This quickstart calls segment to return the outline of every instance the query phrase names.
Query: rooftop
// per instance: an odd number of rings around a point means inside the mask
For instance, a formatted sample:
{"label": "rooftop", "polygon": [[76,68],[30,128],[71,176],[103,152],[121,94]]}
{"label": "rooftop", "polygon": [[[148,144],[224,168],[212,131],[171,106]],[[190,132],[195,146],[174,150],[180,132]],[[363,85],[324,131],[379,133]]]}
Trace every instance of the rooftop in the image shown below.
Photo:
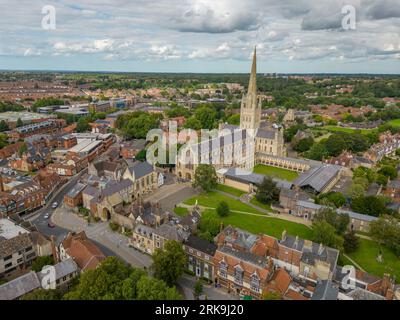
{"label": "rooftop", "polygon": [[17,225],[12,221],[8,219],[0,219],[0,238],[7,239],[11,239],[19,235],[20,234],[29,233],[27,230]]}
{"label": "rooftop", "polygon": [[40,283],[38,278],[35,272],[32,271],[22,276],[8,282],[0,286],[0,300],[14,300],[36,289],[40,288]]}

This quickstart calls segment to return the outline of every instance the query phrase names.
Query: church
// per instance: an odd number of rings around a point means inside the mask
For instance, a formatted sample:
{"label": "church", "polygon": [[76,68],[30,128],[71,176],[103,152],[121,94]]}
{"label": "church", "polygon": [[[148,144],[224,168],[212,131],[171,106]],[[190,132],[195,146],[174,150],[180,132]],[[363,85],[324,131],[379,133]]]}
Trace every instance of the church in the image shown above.
{"label": "church", "polygon": [[260,159],[271,157],[284,157],[286,153],[283,136],[283,128],[276,124],[271,124],[261,120],[262,98],[258,95],[257,88],[257,57],[255,48],[253,59],[248,89],[248,93],[243,96],[241,103],[240,118],[240,126],[236,126],[227,124],[220,124],[218,136],[205,141],[189,145],[182,149],[176,163],[176,174],[181,178],[193,181],[196,168],[199,164],[208,163],[212,163],[217,170],[223,168],[239,168],[247,170],[251,170]]}

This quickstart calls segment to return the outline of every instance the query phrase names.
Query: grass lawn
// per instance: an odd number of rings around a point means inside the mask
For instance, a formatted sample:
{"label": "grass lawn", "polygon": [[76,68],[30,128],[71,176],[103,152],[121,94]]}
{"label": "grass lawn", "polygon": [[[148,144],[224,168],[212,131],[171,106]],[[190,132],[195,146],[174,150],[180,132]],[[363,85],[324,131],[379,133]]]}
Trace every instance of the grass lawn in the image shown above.
{"label": "grass lawn", "polygon": [[174,209],[174,213],[178,215],[179,216],[184,216],[188,214],[189,212],[188,208],[182,207],[175,207]]}
{"label": "grass lawn", "polygon": [[224,223],[224,227],[230,225],[237,227],[255,234],[265,234],[273,236],[280,239],[284,230],[286,230],[288,234],[295,236],[297,235],[302,238],[307,239],[311,239],[311,229],[301,224],[296,223],[275,218],[271,218],[259,216],[255,216],[242,214],[233,212],[230,212],[229,216],[222,218],[218,216],[215,210],[205,210],[202,215],[204,216],[211,215]]}
{"label": "grass lawn", "polygon": [[400,119],[396,119],[389,121],[388,124],[394,127],[400,127]]}
{"label": "grass lawn", "polygon": [[254,167],[254,173],[266,175],[275,178],[283,180],[292,181],[296,179],[299,175],[299,173],[297,172],[284,169],[270,166],[266,165],[263,165],[259,164]]}
{"label": "grass lawn", "polygon": [[223,195],[217,192],[213,191],[208,193],[203,193],[197,196],[191,198],[184,201],[185,204],[190,205],[195,205],[197,199],[199,205],[202,206],[212,208],[217,208],[219,202],[224,201],[229,205],[230,210],[234,210],[253,213],[264,214],[250,206],[241,202],[241,201],[233,199],[228,196]]}
{"label": "grass lawn", "polygon": [[232,187],[220,184],[218,184],[216,189],[220,191],[222,191],[233,195],[237,197],[239,197],[246,193],[246,192],[243,191]]}
{"label": "grass lawn", "polygon": [[356,129],[344,127],[336,126],[325,126],[320,129],[324,129],[333,132],[337,132],[354,133],[368,134],[368,133],[372,132],[372,129]]}
{"label": "grass lawn", "polygon": [[250,200],[250,204],[251,202],[252,204],[260,207],[264,209],[269,211],[273,211],[270,205],[271,204],[264,204],[260,202],[254,197]]}
{"label": "grass lawn", "polygon": [[360,245],[359,249],[355,252],[347,255],[357,263],[365,270],[370,273],[377,276],[382,277],[384,273],[390,273],[391,275],[395,275],[398,283],[400,279],[400,260],[393,252],[388,249],[384,247],[380,248],[382,249],[383,263],[379,263],[376,259],[378,255],[379,251],[379,247],[378,243],[370,240],[364,239],[360,239]]}

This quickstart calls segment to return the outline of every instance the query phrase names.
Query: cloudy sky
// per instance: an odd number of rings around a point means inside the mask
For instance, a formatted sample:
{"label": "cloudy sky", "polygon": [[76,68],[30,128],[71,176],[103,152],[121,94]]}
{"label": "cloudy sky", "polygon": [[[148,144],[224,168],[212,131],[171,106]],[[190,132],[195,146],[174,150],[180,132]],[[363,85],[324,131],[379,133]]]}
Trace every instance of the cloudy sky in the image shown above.
{"label": "cloudy sky", "polygon": [[[294,73],[323,72],[400,73],[400,0],[156,0],[83,0],[79,1],[65,0],[0,0],[1,17],[0,22],[0,69],[90,70],[148,72],[249,72],[251,52],[257,45],[259,60],[258,71]],[[56,9],[56,28],[51,30],[42,28],[43,17],[42,8],[50,5]],[[347,5],[355,7],[355,29],[343,28],[342,21],[349,22],[342,10]]]}

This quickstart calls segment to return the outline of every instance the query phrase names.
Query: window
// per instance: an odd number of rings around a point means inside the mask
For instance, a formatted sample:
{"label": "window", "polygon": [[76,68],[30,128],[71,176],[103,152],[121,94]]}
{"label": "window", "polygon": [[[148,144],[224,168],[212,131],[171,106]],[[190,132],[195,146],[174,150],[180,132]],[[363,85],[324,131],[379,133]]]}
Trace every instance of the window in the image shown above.
{"label": "window", "polygon": [[259,292],[260,286],[260,280],[258,276],[256,275],[258,274],[253,274],[251,277],[250,282],[251,290],[258,292]]}
{"label": "window", "polygon": [[224,278],[227,278],[227,264],[225,262],[221,262],[220,265],[220,276]]}
{"label": "window", "polygon": [[12,262],[10,263],[9,263],[5,265],[5,269],[6,269],[12,266]]}
{"label": "window", "polygon": [[239,266],[236,266],[235,269],[235,282],[239,284],[242,284],[243,282],[243,277],[244,273],[243,269]]}
{"label": "window", "polygon": [[6,257],[5,256],[4,261],[10,260],[12,257],[12,255],[10,255]]}

